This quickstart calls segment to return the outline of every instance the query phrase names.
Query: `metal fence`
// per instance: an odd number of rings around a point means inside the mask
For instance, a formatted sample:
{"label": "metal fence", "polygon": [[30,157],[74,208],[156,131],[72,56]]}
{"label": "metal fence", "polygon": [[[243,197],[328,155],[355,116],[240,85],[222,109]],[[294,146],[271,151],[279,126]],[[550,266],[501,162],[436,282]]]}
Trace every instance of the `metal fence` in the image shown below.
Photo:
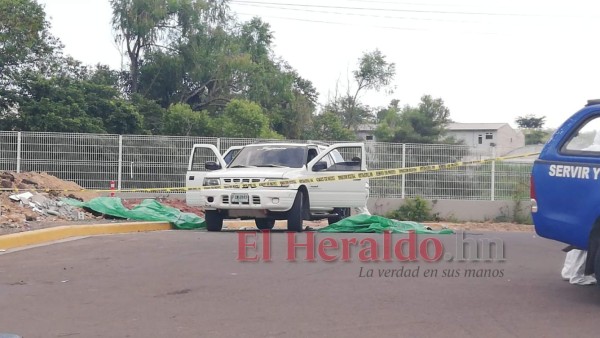
{"label": "metal fence", "polygon": [[[231,146],[248,144],[270,140],[198,137],[129,135],[0,131],[0,170],[22,172],[46,172],[65,180],[73,181],[87,189],[108,189],[110,181],[115,181],[118,189],[166,188],[184,187],[190,151],[193,144],[203,143],[214,144],[222,153]],[[428,199],[503,200],[512,199],[527,199],[531,163],[492,162],[448,170],[409,174],[370,180],[371,197],[407,198],[419,196]],[[368,169],[387,169],[446,163],[494,157],[493,148],[487,153],[477,153],[471,148],[459,145],[403,144],[375,142],[366,142]],[[302,140],[287,141],[285,142],[302,142]]]}

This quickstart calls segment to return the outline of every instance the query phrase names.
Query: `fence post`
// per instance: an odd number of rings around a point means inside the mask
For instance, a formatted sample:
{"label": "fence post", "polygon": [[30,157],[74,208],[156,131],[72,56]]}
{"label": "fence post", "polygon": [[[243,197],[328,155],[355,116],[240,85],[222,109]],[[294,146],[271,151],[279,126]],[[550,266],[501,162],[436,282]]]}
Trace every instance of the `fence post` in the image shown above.
{"label": "fence post", "polygon": [[[406,197],[405,196],[406,174],[402,174],[404,175],[401,175],[401,198],[403,199]],[[405,168],[406,166],[406,145],[404,142],[402,145],[402,168]]]}
{"label": "fence post", "polygon": [[118,154],[118,173],[117,190],[120,191],[122,187],[122,164],[123,146],[123,142],[122,135],[119,135],[118,143],[119,147]]}
{"label": "fence post", "polygon": [[496,160],[495,162],[496,154],[496,148],[494,147],[492,147],[492,158],[494,159],[491,163],[491,201],[494,201],[495,199],[495,175],[496,171],[495,168]]}
{"label": "fence post", "polygon": [[219,138],[217,138],[216,143],[216,147],[219,152],[220,155],[221,152],[221,141],[220,143],[221,139]]}
{"label": "fence post", "polygon": [[21,153],[22,135],[20,131],[17,134],[17,146],[16,171],[18,173],[20,173],[21,165]]}

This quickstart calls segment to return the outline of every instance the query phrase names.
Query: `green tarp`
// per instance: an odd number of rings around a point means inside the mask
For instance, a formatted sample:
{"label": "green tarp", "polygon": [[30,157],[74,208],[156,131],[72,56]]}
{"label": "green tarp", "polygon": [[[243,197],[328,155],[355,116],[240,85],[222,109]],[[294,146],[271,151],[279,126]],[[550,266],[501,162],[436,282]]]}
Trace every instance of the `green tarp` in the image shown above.
{"label": "green tarp", "polygon": [[145,199],[138,205],[128,210],[122,203],[121,198],[111,197],[98,197],[87,202],[83,202],[73,199],[64,199],[64,202],[70,205],[78,207],[87,208],[99,213],[116,217],[134,220],[151,221],[164,221],[169,222],[177,229],[191,229],[206,228],[205,220],[195,214],[182,212],[178,209],[164,205],[152,199]]}
{"label": "green tarp", "polygon": [[385,231],[389,231],[393,233],[407,233],[411,231],[420,234],[452,234],[455,232],[450,229],[434,230],[430,230],[423,224],[411,221],[399,221],[375,215],[360,214],[354,216],[348,217],[319,230],[319,232],[336,233],[382,233]]}
{"label": "green tarp", "polygon": [[[163,221],[170,222],[177,229],[198,229],[207,227],[204,219],[193,213],[185,213],[175,208],[164,205],[152,199],[146,199],[131,209],[127,209],[122,203],[121,198],[111,197],[98,197],[87,202],[83,202],[73,199],[64,199],[66,204],[89,209],[102,214],[128,219],[146,221]],[[407,233],[411,231],[420,234],[454,234],[452,229],[431,230],[421,223],[409,221],[400,221],[374,215],[359,214],[344,219],[319,230],[319,232],[334,233],[381,233],[388,231],[395,233]]]}

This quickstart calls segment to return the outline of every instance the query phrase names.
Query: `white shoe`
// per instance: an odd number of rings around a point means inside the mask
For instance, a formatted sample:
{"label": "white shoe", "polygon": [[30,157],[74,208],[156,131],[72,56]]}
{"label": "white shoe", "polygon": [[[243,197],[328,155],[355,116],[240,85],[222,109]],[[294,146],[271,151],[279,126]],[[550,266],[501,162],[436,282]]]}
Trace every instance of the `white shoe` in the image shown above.
{"label": "white shoe", "polygon": [[590,275],[589,276],[583,275],[585,276],[576,276],[571,278],[569,282],[571,283],[569,284],[582,285],[593,285],[597,283],[597,281],[595,277]]}

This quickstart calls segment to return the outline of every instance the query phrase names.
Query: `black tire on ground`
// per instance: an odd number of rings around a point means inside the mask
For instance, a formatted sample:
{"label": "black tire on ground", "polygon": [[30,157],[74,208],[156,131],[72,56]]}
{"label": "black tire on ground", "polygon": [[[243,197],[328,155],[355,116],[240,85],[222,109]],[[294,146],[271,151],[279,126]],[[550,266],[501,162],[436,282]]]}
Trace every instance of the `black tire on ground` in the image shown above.
{"label": "black tire on ground", "polygon": [[[600,279],[599,277],[600,275],[600,250],[596,250],[595,256],[594,259],[594,273],[597,279]],[[597,282],[595,286],[600,287],[600,283]]]}
{"label": "black tire on ground", "polygon": [[292,208],[288,211],[287,220],[287,228],[289,231],[302,232],[303,230],[303,220],[304,198],[303,193],[300,189],[296,195]]}
{"label": "black tire on ground", "polygon": [[334,223],[338,222],[347,217],[350,216],[350,208],[334,208],[333,213],[337,213],[339,215],[331,217],[328,217],[328,224],[330,225]]}
{"label": "black tire on ground", "polygon": [[269,218],[256,218],[255,221],[257,228],[261,230],[272,230],[275,224],[275,219]]}
{"label": "black tire on ground", "polygon": [[206,210],[205,215],[205,221],[207,225],[207,230],[210,231],[221,231],[223,224],[223,217],[218,211],[214,210]]}

